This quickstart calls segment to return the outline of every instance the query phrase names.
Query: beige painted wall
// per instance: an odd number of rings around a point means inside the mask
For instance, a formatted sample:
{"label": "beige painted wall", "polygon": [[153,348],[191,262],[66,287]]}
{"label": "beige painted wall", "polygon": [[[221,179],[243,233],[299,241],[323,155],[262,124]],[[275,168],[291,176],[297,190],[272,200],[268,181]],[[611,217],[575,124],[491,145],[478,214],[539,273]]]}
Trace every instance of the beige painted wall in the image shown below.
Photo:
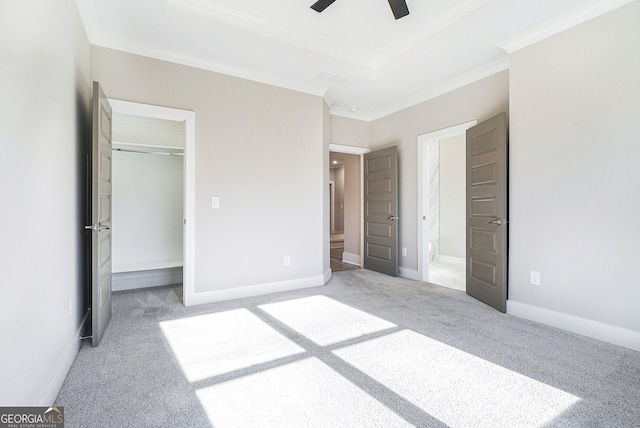
{"label": "beige painted wall", "polygon": [[335,230],[344,231],[344,211],[345,213],[344,204],[345,182],[345,170],[343,166],[338,168],[333,168],[335,187]]}
{"label": "beige painted wall", "polygon": [[329,160],[330,134],[331,118],[328,105],[323,101],[322,130],[323,139],[322,142],[322,169],[323,173],[322,177],[323,189],[323,208],[322,212],[323,226],[321,232],[321,239],[323,243],[321,250],[321,254],[316,255],[322,260],[322,271],[325,275],[324,279],[327,280],[331,278],[330,261],[330,210],[329,212],[330,202],[329,175]]}
{"label": "beige painted wall", "polygon": [[362,174],[360,170],[360,155],[344,154],[344,218],[345,244],[344,251],[349,254],[360,255],[361,237],[361,188]]}
{"label": "beige painted wall", "polygon": [[[322,98],[211,72],[92,46],[92,78],[101,82],[106,95],[111,98],[196,111],[195,230],[195,291],[200,292],[323,276],[324,252],[323,238],[325,170],[328,166],[328,152],[325,148],[326,107]],[[220,209],[211,209],[211,196],[220,196]],[[283,266],[283,256],[291,256],[291,267]]]}
{"label": "beige painted wall", "polygon": [[89,114],[91,94],[89,45],[74,0],[1,1],[0,4],[0,136],[0,191],[3,207],[0,211],[0,224],[4,225],[0,242],[0,267],[3,295],[0,301],[0,405],[43,406],[52,405],[81,344],[77,332],[84,314],[86,273],[83,260],[85,252],[84,209],[84,169],[89,130]]}
{"label": "beige painted wall", "polygon": [[331,208],[333,212],[333,224],[332,231],[341,230],[337,228],[337,216],[339,212],[337,208],[337,195],[338,191],[337,190],[336,176],[337,168],[329,168],[329,181],[333,183],[333,197],[332,204]]}
{"label": "beige painted wall", "polygon": [[439,145],[440,163],[439,171],[440,175],[440,216],[439,223],[440,227],[439,240],[440,255],[461,258],[466,258],[466,137],[462,135],[441,140]]}
{"label": "beige painted wall", "polygon": [[371,139],[371,123],[365,121],[333,115],[331,116],[330,131],[331,144],[344,145],[365,148],[369,148]]}
{"label": "beige painted wall", "polygon": [[[511,56],[510,179],[510,242],[509,299],[514,301],[640,332],[640,285],[637,269],[639,258],[640,226],[637,219],[640,208],[640,49],[640,2],[633,3],[515,53]],[[529,286],[529,273],[532,269],[541,273],[541,286]]]}
{"label": "beige painted wall", "polygon": [[417,270],[417,241],[418,228],[417,185],[418,179],[417,168],[418,162],[417,139],[420,135],[474,120],[482,121],[502,112],[508,111],[508,85],[509,73],[505,71],[481,80],[449,93],[372,122],[372,150],[395,145],[398,145],[399,167],[399,246],[407,248],[407,257],[400,257],[399,265],[402,269]]}

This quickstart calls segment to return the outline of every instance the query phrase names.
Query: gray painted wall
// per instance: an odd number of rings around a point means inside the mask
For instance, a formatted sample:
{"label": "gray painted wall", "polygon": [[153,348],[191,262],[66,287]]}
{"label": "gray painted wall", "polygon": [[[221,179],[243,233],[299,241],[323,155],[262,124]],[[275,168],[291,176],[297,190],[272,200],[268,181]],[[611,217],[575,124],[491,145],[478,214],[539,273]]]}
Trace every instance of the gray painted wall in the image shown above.
{"label": "gray painted wall", "polygon": [[[328,169],[328,149],[324,133],[329,132],[323,98],[211,72],[97,47],[92,47],[92,75],[94,80],[100,81],[107,97],[196,111],[195,219],[196,223],[195,264],[195,291],[200,292],[322,276],[324,272],[324,252],[323,221],[328,182],[324,169]],[[211,209],[211,196],[220,196],[220,209]],[[283,256],[291,256],[291,266],[283,267]]]}
{"label": "gray painted wall", "polygon": [[91,94],[89,45],[73,0],[0,1],[0,116],[1,120],[0,191],[3,207],[0,211],[0,223],[3,227],[0,243],[0,267],[3,297],[0,301],[0,405],[44,406],[52,404],[79,348],[78,331],[85,307],[84,230],[84,170]]}
{"label": "gray painted wall", "polygon": [[398,145],[399,159],[399,217],[399,247],[407,247],[407,257],[400,257],[399,266],[411,270],[417,270],[417,224],[418,220],[417,193],[417,158],[417,139],[419,135],[435,131],[473,120],[483,121],[501,112],[508,112],[508,85],[509,73],[504,71],[415,106],[372,122],[372,150],[394,145]]}
{"label": "gray painted wall", "polygon": [[[510,244],[509,299],[531,305],[640,332],[640,283],[638,276],[640,229],[639,217],[640,205],[640,2],[633,3],[514,53],[511,58],[510,177]],[[529,273],[532,269],[541,272],[541,286],[529,286]]]}

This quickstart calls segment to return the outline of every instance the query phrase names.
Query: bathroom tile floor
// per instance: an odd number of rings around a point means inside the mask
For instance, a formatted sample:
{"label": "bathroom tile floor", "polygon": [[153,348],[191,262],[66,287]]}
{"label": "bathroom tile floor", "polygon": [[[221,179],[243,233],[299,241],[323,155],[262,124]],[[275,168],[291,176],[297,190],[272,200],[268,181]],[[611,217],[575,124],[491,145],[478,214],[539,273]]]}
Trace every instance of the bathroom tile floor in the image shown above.
{"label": "bathroom tile floor", "polygon": [[429,282],[438,285],[462,291],[466,291],[466,270],[464,265],[460,265],[431,261],[429,264]]}

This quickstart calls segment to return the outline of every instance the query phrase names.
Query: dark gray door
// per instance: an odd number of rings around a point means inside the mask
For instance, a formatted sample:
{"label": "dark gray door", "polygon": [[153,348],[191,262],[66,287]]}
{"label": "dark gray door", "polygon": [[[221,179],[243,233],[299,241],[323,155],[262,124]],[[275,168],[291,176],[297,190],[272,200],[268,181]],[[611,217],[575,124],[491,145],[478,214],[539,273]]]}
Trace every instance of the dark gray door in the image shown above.
{"label": "dark gray door", "polygon": [[397,148],[396,146],[365,154],[364,180],[365,188],[365,243],[364,268],[394,276],[398,274],[397,252],[398,220],[398,181]]}
{"label": "dark gray door", "polygon": [[98,82],[94,82],[93,88],[91,186],[91,224],[85,227],[91,231],[91,308],[92,330],[92,346],[98,346],[111,318],[111,276],[112,264],[111,213],[112,169],[111,165],[112,155],[111,133],[112,129],[112,113],[111,108]]}
{"label": "dark gray door", "polygon": [[502,113],[468,130],[466,136],[467,234],[466,290],[468,294],[502,312],[506,312],[507,286],[507,201],[508,159],[506,114]]}

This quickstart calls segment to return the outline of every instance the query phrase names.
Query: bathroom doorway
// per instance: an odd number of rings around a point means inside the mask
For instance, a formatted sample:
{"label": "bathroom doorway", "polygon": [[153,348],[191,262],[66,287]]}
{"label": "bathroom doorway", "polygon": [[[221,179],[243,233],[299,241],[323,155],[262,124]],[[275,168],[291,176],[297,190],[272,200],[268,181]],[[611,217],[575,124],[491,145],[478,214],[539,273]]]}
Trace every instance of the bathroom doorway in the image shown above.
{"label": "bathroom doorway", "polygon": [[461,291],[466,291],[466,131],[478,122],[472,121],[463,124],[419,136],[418,140],[419,162],[419,204],[420,210],[418,256],[420,280]]}

